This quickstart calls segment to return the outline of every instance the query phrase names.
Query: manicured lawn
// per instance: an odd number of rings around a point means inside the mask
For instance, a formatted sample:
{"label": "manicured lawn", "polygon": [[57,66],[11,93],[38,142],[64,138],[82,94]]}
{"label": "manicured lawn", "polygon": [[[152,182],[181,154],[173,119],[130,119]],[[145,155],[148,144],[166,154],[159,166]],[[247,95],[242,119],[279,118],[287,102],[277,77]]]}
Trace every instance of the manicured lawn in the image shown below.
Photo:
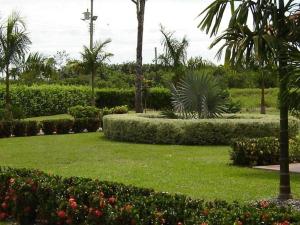
{"label": "manicured lawn", "polygon": [[35,117],[24,119],[26,120],[30,120],[41,121],[45,120],[58,119],[72,119],[73,117],[67,114],[58,114],[60,115],[47,116]]}
{"label": "manicured lawn", "polygon": [[[246,88],[244,89],[230,89],[230,93],[232,98],[236,101],[240,101],[242,105],[243,111],[249,112],[253,112],[258,113],[260,109],[261,94],[261,90],[256,88]],[[278,89],[276,88],[265,89],[265,99],[268,113],[274,113],[278,112]]]}
{"label": "manicured lawn", "polygon": [[[87,134],[33,137],[22,138],[0,139],[0,165],[4,166],[34,168],[38,168],[47,172],[67,176],[83,176],[131,184],[142,187],[149,187],[159,191],[185,194],[193,197],[209,200],[216,198],[220,199],[245,201],[264,198],[276,197],[278,188],[278,173],[255,170],[256,169],[234,167],[230,165],[229,156],[229,147],[210,147],[154,145],[132,144],[108,141],[99,133]],[[300,188],[299,175],[292,175],[294,196],[300,198]]]}

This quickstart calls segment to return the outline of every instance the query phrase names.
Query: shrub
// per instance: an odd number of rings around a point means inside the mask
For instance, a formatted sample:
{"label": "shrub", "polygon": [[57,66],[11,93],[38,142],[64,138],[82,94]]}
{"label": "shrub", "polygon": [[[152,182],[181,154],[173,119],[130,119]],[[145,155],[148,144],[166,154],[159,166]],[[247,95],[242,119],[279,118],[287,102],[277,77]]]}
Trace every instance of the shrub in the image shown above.
{"label": "shrub", "polygon": [[39,125],[37,121],[28,121],[27,124],[27,136],[35,136],[39,133],[39,129],[40,129]]}
{"label": "shrub", "polygon": [[13,125],[13,123],[9,121],[4,121],[0,122],[0,137],[10,137],[12,133]]}
{"label": "shrub", "polygon": [[78,133],[79,133],[83,132],[86,128],[86,119],[82,118],[80,119],[76,119],[74,120],[73,129],[72,127],[73,132]]}
{"label": "shrub", "polygon": [[91,225],[110,224],[116,225],[149,224],[166,224],[175,225],[184,224],[188,225],[201,224],[221,225],[236,224],[250,225],[257,224],[273,225],[276,224],[298,224],[300,221],[300,213],[288,207],[277,207],[273,204],[265,201],[249,204],[228,203],[223,201],[205,202],[201,200],[197,200],[181,195],[173,195],[156,192],[150,189],[146,189],[115,183],[74,177],[72,178],[64,178],[57,176],[51,176],[39,171],[35,171],[15,169],[10,168],[6,169],[2,168],[0,171],[0,202],[4,203],[0,210],[1,215],[1,220],[9,219],[16,219],[21,225],[30,224],[42,224],[46,222],[49,224],[74,225],[87,224]]}
{"label": "shrub", "polygon": [[42,129],[45,135],[52,135],[56,130],[56,120],[45,120],[41,122],[42,124]]}
{"label": "shrub", "polygon": [[[19,85],[11,85],[11,91],[12,103],[22,109],[22,113],[27,117],[44,116],[68,113],[68,109],[74,106],[80,105],[83,106],[89,105],[90,101],[91,91],[90,87],[86,86],[74,86],[52,85],[35,85],[31,86]],[[122,105],[126,105],[130,108],[134,108],[134,99],[135,93],[134,89],[116,89],[95,89],[96,95],[96,107],[101,108],[107,107],[110,108]],[[147,97],[147,107],[152,108],[157,110],[171,106],[171,95],[169,90],[164,88],[150,88]],[[5,86],[0,84],[0,109],[3,105],[1,99],[5,99]]]}
{"label": "shrub", "polygon": [[129,110],[127,105],[122,105],[124,106],[117,106],[111,109],[112,114],[124,114],[128,113]]}
{"label": "shrub", "polygon": [[[261,166],[266,165],[279,164],[280,148],[278,139],[274,137],[266,137],[264,138],[260,138],[248,139],[246,138],[234,140],[232,144],[231,159],[235,165],[248,166]],[[294,163],[295,162],[300,162],[300,140],[296,139],[297,140],[290,140],[290,162]]]}
{"label": "shrub", "polygon": [[69,108],[69,114],[75,118],[99,118],[100,114],[100,109],[96,108],[98,107],[88,106],[76,106]]}
{"label": "shrub", "polygon": [[26,121],[22,121],[18,120],[19,121],[14,121],[13,130],[13,135],[15,135],[17,137],[22,137],[26,136],[27,130],[27,123]]}
{"label": "shrub", "polygon": [[72,128],[73,126],[73,120],[71,119],[62,119],[58,120],[55,120],[56,128],[57,135],[58,134],[68,134]]}
{"label": "shrub", "polygon": [[[242,115],[236,118],[231,118],[199,120],[189,120],[154,118],[149,118],[151,115],[147,117],[144,115],[129,115],[109,115],[104,117],[104,122],[103,127],[105,136],[111,139],[116,140],[143,143],[185,144],[192,145],[226,145],[230,144],[232,139],[239,138],[277,137],[279,134],[279,118],[276,116],[270,116]],[[297,135],[299,126],[298,121],[294,119],[290,119],[289,130],[290,128],[290,137],[294,137]]]}
{"label": "shrub", "polygon": [[100,128],[101,122],[100,124],[100,119],[94,118],[87,118],[86,121],[85,128],[86,128],[88,132],[95,132]]}

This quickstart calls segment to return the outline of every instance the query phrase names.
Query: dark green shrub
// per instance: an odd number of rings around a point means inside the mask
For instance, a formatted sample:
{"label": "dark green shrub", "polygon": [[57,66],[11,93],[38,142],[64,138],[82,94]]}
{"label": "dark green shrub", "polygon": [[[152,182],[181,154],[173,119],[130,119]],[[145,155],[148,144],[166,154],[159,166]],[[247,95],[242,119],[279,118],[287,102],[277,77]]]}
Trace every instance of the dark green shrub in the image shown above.
{"label": "dark green shrub", "polygon": [[100,114],[100,109],[96,108],[98,107],[88,106],[76,106],[69,108],[69,114],[75,118],[75,119],[80,118],[99,118]]}
{"label": "dark green shrub", "polygon": [[57,135],[58,134],[68,134],[72,128],[73,126],[74,121],[70,119],[63,119],[59,120],[55,120],[56,128]]}
{"label": "dark green shrub", "polygon": [[10,137],[12,133],[13,129],[13,122],[7,121],[4,121],[0,122],[0,137]]}
{"label": "dark green shrub", "polygon": [[[280,128],[279,119],[277,116],[271,116],[242,115],[236,118],[230,115],[228,118],[216,119],[187,120],[156,118],[149,118],[154,115],[139,115],[129,114],[127,115],[109,115],[104,117],[103,129],[106,137],[114,140],[127,141],[139,143],[176,144],[199,145],[227,145],[231,144],[231,140],[235,138],[248,138],[271,137],[278,137]],[[299,124],[298,120],[290,119],[289,126],[289,133],[291,138],[296,136],[298,134]]]}
{"label": "dark green shrub", "polygon": [[[246,138],[234,140],[232,144],[231,159],[235,165],[248,166],[259,166],[268,165],[279,164],[279,154],[280,156],[279,140],[274,137],[267,137],[263,138],[256,138],[248,139]],[[290,162],[294,163],[296,162],[300,162],[300,150],[299,148],[300,144],[300,140],[290,140]]]}
{"label": "dark green shrub", "polygon": [[56,130],[56,121],[54,120],[45,120],[41,122],[42,126],[42,129],[45,135],[52,135]]}
{"label": "dark green shrub", "polygon": [[84,118],[80,119],[76,119],[74,120],[73,129],[72,127],[73,132],[78,133],[82,133],[86,128],[86,124],[87,120]]}
{"label": "dark green shrub", "polygon": [[98,89],[96,92],[96,103],[97,107],[102,108],[106,107],[111,108],[117,106],[123,105],[127,105],[131,108],[135,107],[134,106],[134,98],[135,94],[133,89],[126,89],[128,90],[122,89]]}
{"label": "dark green shrub", "polygon": [[40,129],[39,125],[37,121],[28,121],[27,124],[27,136],[35,136],[39,133],[39,129]]}
{"label": "dark green shrub", "polygon": [[85,123],[86,127],[85,127],[88,131],[89,132],[95,132],[100,128],[101,122],[100,124],[100,119],[94,118],[87,118],[86,121],[86,125]]}
{"label": "dark green shrub", "polygon": [[51,176],[39,171],[35,171],[6,168],[0,168],[0,202],[4,203],[0,210],[1,216],[1,220],[5,220],[9,218],[17,220],[21,225],[40,224],[47,220],[47,224],[76,225],[88,224],[91,225],[109,224],[114,225],[138,225],[155,224],[178,225],[182,224],[191,225],[197,224],[202,225],[206,224],[215,225],[234,225],[241,224],[246,225],[263,224],[267,225],[284,224],[299,224],[300,220],[300,213],[288,207],[279,207],[267,201],[263,201],[249,204],[229,203],[222,201],[205,202],[201,200],[197,200],[181,195],[172,195],[164,193],[155,192],[154,190],[134,187],[116,183],[74,177],[70,178],[64,178],[57,176]]}
{"label": "dark green shrub", "polygon": [[18,120],[19,121],[14,121],[13,130],[13,135],[15,135],[17,137],[22,137],[26,136],[27,130],[27,123],[26,121],[22,121]]}

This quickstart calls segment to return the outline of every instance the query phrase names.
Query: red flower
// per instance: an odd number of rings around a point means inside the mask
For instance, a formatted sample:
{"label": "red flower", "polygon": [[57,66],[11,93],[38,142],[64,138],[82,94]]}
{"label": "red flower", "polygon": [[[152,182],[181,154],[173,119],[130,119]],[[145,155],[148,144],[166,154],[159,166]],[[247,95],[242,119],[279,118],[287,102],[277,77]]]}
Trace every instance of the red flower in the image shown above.
{"label": "red flower", "polygon": [[243,223],[242,222],[238,220],[239,221],[236,221],[234,225],[243,225]]}
{"label": "red flower", "polygon": [[66,217],[66,212],[62,210],[61,210],[57,212],[58,217],[62,219],[65,219]]}
{"label": "red flower", "polygon": [[99,210],[95,210],[94,213],[95,216],[97,217],[101,217],[103,214],[103,212]]}
{"label": "red flower", "polygon": [[183,225],[183,223],[182,222],[178,222],[178,224],[176,225]]}
{"label": "red flower", "polygon": [[112,205],[114,205],[116,202],[116,198],[114,197],[110,197],[109,199],[109,203]]}
{"label": "red flower", "polygon": [[267,208],[268,207],[270,203],[268,201],[264,200],[262,200],[262,202],[261,200],[259,204],[261,208]]}
{"label": "red flower", "polygon": [[70,207],[73,209],[76,209],[77,207],[77,203],[74,201],[70,203]]}
{"label": "red flower", "polygon": [[1,204],[1,206],[3,209],[7,209],[8,208],[8,204],[4,202]]}
{"label": "red flower", "polygon": [[75,198],[71,197],[69,200],[70,205],[72,202],[76,202]]}

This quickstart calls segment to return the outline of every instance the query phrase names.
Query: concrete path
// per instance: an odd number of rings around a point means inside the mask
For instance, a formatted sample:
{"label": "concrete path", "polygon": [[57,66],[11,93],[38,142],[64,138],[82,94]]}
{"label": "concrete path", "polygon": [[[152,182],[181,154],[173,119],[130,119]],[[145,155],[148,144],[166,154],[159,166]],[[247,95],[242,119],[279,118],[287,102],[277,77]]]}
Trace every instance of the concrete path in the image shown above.
{"label": "concrete path", "polygon": [[[274,171],[278,171],[280,170],[280,166],[278,165],[272,165],[268,166],[261,166],[253,167],[257,169],[269,170]],[[290,172],[296,173],[300,173],[300,163],[295,163],[297,164],[290,164]]]}

